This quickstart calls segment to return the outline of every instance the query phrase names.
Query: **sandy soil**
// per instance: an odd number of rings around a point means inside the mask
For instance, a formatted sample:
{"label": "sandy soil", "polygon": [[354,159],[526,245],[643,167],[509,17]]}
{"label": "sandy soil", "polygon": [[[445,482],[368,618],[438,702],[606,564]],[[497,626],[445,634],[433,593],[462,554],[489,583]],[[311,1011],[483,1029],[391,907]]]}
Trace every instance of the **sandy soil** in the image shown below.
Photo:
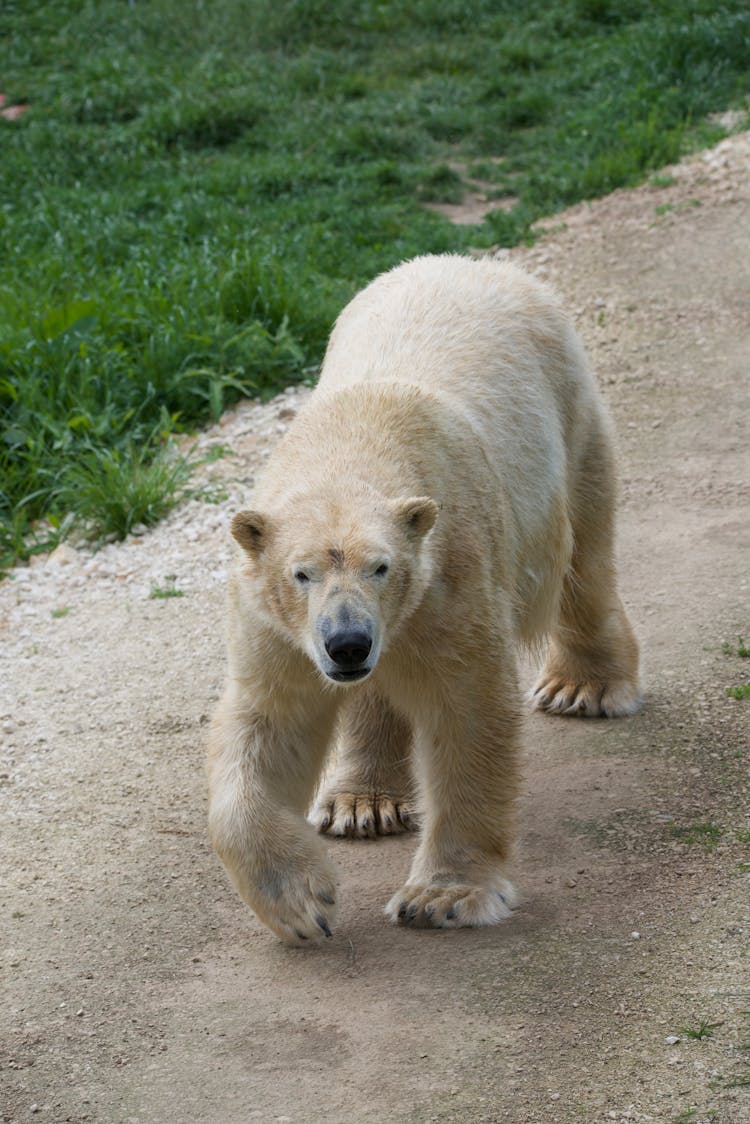
{"label": "sandy soil", "polygon": [[[738,634],[750,642],[750,467],[748,456],[750,321],[750,134],[742,134],[671,172],[670,185],[623,193],[559,216],[536,248],[513,254],[560,287],[586,339],[620,435],[623,498],[619,542],[624,596],[642,642],[649,702],[640,716],[616,723],[529,717],[521,837],[515,876],[525,900],[511,921],[491,931],[418,932],[391,927],[382,908],[406,872],[415,839],[330,843],[341,874],[342,910],[334,937],[317,950],[289,951],[260,926],[234,894],[206,841],[203,729],[223,679],[223,586],[230,549],[226,526],[262,460],[306,392],[290,393],[268,406],[247,403],[201,439],[201,447],[231,450],[202,471],[216,481],[218,503],[190,501],[153,532],[93,554],[66,547],[34,567],[16,570],[0,587],[3,1000],[0,1021],[0,1099],[3,1120],[135,1122],[360,1121],[558,1122],[579,1121],[750,1121],[750,798],[747,761],[750,700],[734,701],[725,691],[750,679],[750,661],[736,655]],[[182,597],[152,598],[158,588],[175,588]]]}

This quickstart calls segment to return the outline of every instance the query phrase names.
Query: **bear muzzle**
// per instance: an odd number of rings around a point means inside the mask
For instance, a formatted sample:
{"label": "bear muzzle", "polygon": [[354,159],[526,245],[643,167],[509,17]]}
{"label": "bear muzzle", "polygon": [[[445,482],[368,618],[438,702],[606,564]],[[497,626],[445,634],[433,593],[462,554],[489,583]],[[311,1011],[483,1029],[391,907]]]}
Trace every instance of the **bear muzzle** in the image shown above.
{"label": "bear muzzle", "polygon": [[326,674],[335,681],[340,682],[355,681],[364,677],[373,669],[366,662],[372,650],[372,636],[370,630],[359,624],[355,627],[346,627],[334,629],[324,640],[325,651],[334,666],[326,670]]}
{"label": "bear muzzle", "polygon": [[365,678],[374,670],[380,653],[380,633],[376,622],[363,605],[344,601],[320,615],[316,623],[315,659],[321,671],[330,679],[339,684],[351,683]]}

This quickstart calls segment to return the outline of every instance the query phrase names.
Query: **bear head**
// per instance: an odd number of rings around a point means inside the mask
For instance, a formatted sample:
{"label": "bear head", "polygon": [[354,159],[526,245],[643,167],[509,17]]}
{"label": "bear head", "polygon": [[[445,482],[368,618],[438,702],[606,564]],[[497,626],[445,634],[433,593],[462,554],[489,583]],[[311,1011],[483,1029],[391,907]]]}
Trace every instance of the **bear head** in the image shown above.
{"label": "bear head", "polygon": [[439,510],[433,499],[422,496],[387,498],[370,488],[353,485],[349,488],[319,488],[285,497],[271,510],[243,510],[234,516],[230,530],[246,554],[246,572],[253,577],[264,619],[306,653],[328,681],[345,686],[363,680],[375,669],[379,658],[422,599],[431,575],[430,534]]}

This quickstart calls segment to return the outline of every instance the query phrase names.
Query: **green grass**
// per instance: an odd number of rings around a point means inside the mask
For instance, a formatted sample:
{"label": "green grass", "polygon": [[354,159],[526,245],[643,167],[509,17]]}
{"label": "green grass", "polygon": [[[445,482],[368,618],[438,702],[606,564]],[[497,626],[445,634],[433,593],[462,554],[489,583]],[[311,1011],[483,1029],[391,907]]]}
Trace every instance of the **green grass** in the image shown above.
{"label": "green grass", "polygon": [[175,585],[176,580],[176,575],[169,575],[165,577],[165,585],[161,586],[153,584],[149,594],[149,599],[163,600],[173,598],[180,598],[184,596],[184,591],[177,589]]}
{"label": "green grass", "polygon": [[[161,514],[152,487],[160,478],[170,503],[180,489],[165,442],[169,433],[193,429],[218,415],[238,394],[269,394],[291,382],[313,377],[336,312],[363,282],[407,256],[529,239],[532,221],[565,205],[640,181],[691,146],[718,139],[722,130],[703,124],[708,113],[739,103],[750,85],[750,10],[744,0],[557,0],[520,5],[506,0],[382,0],[211,0],[158,0],[127,5],[120,0],[8,0],[0,10],[3,94],[30,107],[18,121],[0,121],[0,563],[59,541],[76,522],[96,536],[118,535]],[[520,200],[475,228],[456,228],[423,206],[425,201],[460,199],[462,184],[455,165],[481,169],[496,194]],[[140,478],[132,496],[124,479],[131,469]]]}
{"label": "green grass", "polygon": [[662,174],[656,173],[650,177],[649,182],[652,187],[659,188],[664,188],[672,186],[678,182],[675,176],[668,174]]}
{"label": "green grass", "polygon": [[[732,657],[746,658],[750,657],[750,649],[741,636],[737,637],[737,645],[725,641],[722,645],[722,650],[724,655]],[[736,687],[727,688],[726,695],[737,700],[741,700],[750,698],[750,682],[746,682]]]}
{"label": "green grass", "polygon": [[717,844],[722,834],[721,827],[711,822],[697,822],[687,826],[671,825],[670,832],[671,836],[681,842],[692,845],[698,844],[710,849]]}
{"label": "green grass", "polygon": [[699,1116],[702,1124],[709,1124],[719,1118],[714,1112],[702,1110],[700,1111],[696,1108],[688,1108],[672,1118],[670,1124],[695,1124]]}
{"label": "green grass", "polygon": [[185,457],[169,454],[160,449],[154,454],[148,443],[140,448],[130,442],[112,449],[87,443],[76,450],[76,460],[61,468],[58,481],[51,495],[57,505],[66,510],[75,510],[80,530],[87,538],[97,541],[110,537],[123,539],[138,525],[153,526],[181,500],[188,495],[187,481],[192,467]]}
{"label": "green grass", "polygon": [[680,1028],[680,1032],[688,1038],[698,1040],[713,1037],[713,1031],[723,1025],[722,1021],[711,1023],[701,1021],[697,1027],[684,1027]]}

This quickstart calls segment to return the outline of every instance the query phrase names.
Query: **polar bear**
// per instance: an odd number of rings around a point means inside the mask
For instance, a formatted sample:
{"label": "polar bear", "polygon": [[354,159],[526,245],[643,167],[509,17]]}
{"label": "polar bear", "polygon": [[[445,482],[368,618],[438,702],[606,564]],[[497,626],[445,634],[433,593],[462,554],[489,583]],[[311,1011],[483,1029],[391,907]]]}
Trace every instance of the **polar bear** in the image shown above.
{"label": "polar bear", "polygon": [[[508,917],[516,899],[506,871],[513,835],[521,713],[515,647],[546,640],[546,662],[530,698],[550,714],[611,717],[633,714],[639,706],[638,648],[618,595],[613,551],[614,473],[610,428],[578,338],[548,287],[508,263],[443,255],[419,257],[377,278],[345,307],[332,333],[318,386],[268,462],[249,509],[235,515],[231,531],[242,549],[229,591],[229,678],[210,733],[210,834],[241,897],[284,942],[300,945],[331,934],[337,885],[320,835],[378,836],[420,825],[421,837],[408,880],[385,907],[391,920],[419,927],[487,926]],[[331,744],[338,742],[338,763],[306,819]]]}

